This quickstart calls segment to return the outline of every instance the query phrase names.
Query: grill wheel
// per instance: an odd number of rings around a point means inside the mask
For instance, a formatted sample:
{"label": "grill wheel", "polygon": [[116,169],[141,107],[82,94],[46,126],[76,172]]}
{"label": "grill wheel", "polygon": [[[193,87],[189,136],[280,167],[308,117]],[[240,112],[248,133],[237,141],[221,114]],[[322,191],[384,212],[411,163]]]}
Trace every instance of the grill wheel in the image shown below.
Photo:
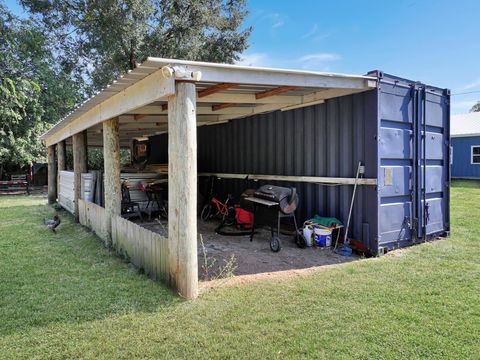
{"label": "grill wheel", "polygon": [[273,236],[271,239],[270,243],[270,247],[271,251],[275,252],[279,252],[281,249],[281,244],[280,240],[278,236]]}

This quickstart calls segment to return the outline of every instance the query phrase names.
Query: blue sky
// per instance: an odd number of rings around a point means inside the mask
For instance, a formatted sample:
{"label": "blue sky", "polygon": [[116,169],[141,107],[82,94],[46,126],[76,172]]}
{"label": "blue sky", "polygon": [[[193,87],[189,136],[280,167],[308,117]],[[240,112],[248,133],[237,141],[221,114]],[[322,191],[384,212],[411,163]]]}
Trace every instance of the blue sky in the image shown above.
{"label": "blue sky", "polygon": [[[248,0],[248,8],[250,12],[245,24],[254,28],[250,41],[250,48],[243,54],[241,63],[251,65],[303,69],[360,74],[376,69],[436,86],[450,88],[453,94],[466,93],[452,96],[452,114],[466,112],[480,97],[480,0],[407,0],[403,1],[345,0],[324,1],[306,0]],[[17,13],[22,12],[15,0],[7,0],[6,4]]]}

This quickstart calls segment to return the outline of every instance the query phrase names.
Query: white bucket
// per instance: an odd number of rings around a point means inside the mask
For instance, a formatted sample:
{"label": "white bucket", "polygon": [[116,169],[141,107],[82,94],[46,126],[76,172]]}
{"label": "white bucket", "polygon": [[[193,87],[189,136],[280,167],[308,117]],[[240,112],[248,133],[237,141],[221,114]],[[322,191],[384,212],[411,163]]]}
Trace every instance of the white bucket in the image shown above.
{"label": "white bucket", "polygon": [[313,228],[311,225],[305,225],[303,229],[303,234],[306,244],[307,247],[311,247],[312,246]]}
{"label": "white bucket", "polygon": [[329,247],[331,246],[332,238],[331,234],[332,234],[330,230],[324,229],[319,227],[315,227],[314,229],[316,245],[320,247]]}

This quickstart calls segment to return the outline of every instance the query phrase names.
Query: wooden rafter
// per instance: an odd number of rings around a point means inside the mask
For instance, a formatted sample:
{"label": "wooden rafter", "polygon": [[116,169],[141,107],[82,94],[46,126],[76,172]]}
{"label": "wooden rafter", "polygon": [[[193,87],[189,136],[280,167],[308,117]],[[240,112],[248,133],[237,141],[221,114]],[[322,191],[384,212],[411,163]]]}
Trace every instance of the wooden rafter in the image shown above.
{"label": "wooden rafter", "polygon": [[215,85],[202,90],[198,92],[197,97],[200,98],[219,92],[230,88],[239,86],[239,84],[229,83],[221,83],[216,85]]}
{"label": "wooden rafter", "polygon": [[134,120],[138,121],[139,120],[140,120],[146,116],[146,114],[134,114]]}
{"label": "wooden rafter", "polygon": [[168,104],[163,104],[162,107],[162,111],[164,111],[168,110]]}
{"label": "wooden rafter", "polygon": [[216,111],[231,107],[235,106],[237,104],[233,103],[224,103],[222,104],[217,104],[212,106],[212,111]]}
{"label": "wooden rafter", "polygon": [[281,86],[276,88],[264,91],[256,94],[255,97],[257,100],[268,97],[276,95],[295,90],[299,88],[298,86]]}

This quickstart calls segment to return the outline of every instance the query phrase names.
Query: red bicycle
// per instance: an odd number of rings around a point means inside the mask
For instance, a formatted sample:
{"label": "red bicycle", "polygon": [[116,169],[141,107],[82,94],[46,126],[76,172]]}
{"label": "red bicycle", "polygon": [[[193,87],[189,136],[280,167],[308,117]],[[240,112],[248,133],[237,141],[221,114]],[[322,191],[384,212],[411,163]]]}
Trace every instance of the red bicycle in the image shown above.
{"label": "red bicycle", "polygon": [[200,216],[203,221],[208,221],[209,219],[216,218],[222,220],[222,224],[229,226],[233,225],[235,221],[235,208],[232,203],[233,198],[229,193],[225,202],[221,202],[213,193],[214,178],[212,176],[211,183],[209,201],[206,202],[202,209]]}

